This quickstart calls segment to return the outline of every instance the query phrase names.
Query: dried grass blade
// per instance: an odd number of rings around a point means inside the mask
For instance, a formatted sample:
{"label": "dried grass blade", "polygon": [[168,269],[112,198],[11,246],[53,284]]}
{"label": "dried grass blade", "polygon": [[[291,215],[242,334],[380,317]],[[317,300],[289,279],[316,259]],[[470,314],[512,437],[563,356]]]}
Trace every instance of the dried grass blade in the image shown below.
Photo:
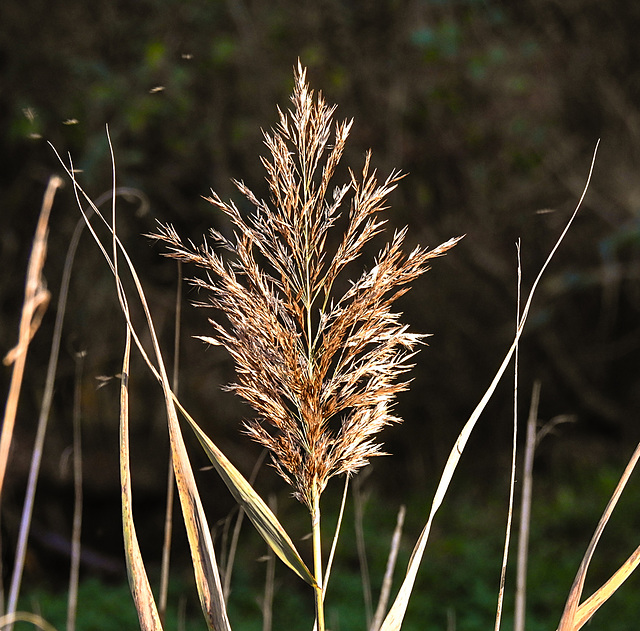
{"label": "dried grass blade", "polygon": [[477,422],[503,375],[516,349],[525,325],[535,291],[545,271],[569,229],[581,206],[589,186],[599,143],[599,140],[595,148],[587,180],[578,204],[535,279],[526,302],[514,340],[503,361],[486,392],[460,433],[452,449],[435,493],[427,522],[413,550],[403,583],[391,609],[384,620],[381,631],[400,631],[417,573],[427,542],[435,515],[442,503],[467,442]]}
{"label": "dried grass blade", "polygon": [[214,467],[238,503],[242,508],[265,541],[285,564],[291,568],[296,574],[311,586],[316,586],[315,579],[301,558],[294,544],[274,514],[249,483],[204,432],[176,399],[176,404],[191,427]]}
{"label": "dried grass blade", "polygon": [[607,505],[581,563],[565,605],[564,611],[558,627],[558,631],[577,631],[588,619],[587,613],[592,610],[590,615],[605,602],[635,568],[638,563],[637,550],[609,581],[589,599],[585,602],[583,606],[589,603],[589,607],[583,609],[581,613],[578,606],[583,590],[588,568],[596,547],[607,523],[635,466],[640,458],[640,444],[638,444],[622,476]]}
{"label": "dried grass blade", "polygon": [[608,581],[581,605],[578,608],[574,621],[573,630],[576,631],[586,624],[600,606],[606,602],[621,585],[631,574],[640,563],[640,547],[638,547],[627,560]]}
{"label": "dried grass blade", "polygon": [[[202,610],[209,629],[230,631],[230,629],[210,529],[206,518],[182,435],[166,370],[144,292],[136,272],[122,244],[118,240],[118,246],[124,256],[137,289],[144,311],[156,358],[158,369],[153,369],[162,386],[167,414],[172,457],[177,487],[192,558],[192,563]],[[126,297],[122,292],[122,285],[118,282],[121,303],[128,327],[140,350],[144,351],[130,319]],[[149,366],[153,367],[147,355],[142,353]]]}
{"label": "dried grass blade", "polygon": [[28,267],[25,289],[25,294],[20,322],[18,344],[4,358],[3,363],[7,365],[14,364],[3,420],[2,432],[0,438],[0,495],[2,490],[13,432],[19,397],[29,344],[39,325],[44,310],[48,304],[50,296],[42,279],[42,271],[46,256],[48,221],[56,190],[62,185],[62,180],[55,176],[50,178],[44,197],[36,229]]}
{"label": "dried grass blade", "polygon": [[131,341],[131,332],[127,330],[126,340],[122,371],[120,395],[120,467],[122,516],[125,557],[130,588],[133,598],[142,631],[163,629],[141,554],[133,519],[132,506],[129,437],[129,398],[128,387]]}
{"label": "dried grass blade", "polygon": [[[171,545],[173,528],[173,522],[175,486],[175,479],[171,455],[169,451],[169,462],[167,478],[165,511],[164,536],[162,552],[161,571],[159,594],[159,612],[161,620],[165,621],[168,599]],[[172,382],[174,392],[178,393],[179,372],[181,316],[182,290],[182,264],[177,262],[177,284],[174,331],[174,356]]]}
{"label": "dried grass blade", "polygon": [[171,396],[167,383],[162,385],[165,390],[165,405],[168,411],[173,463],[185,525],[187,532],[201,605],[210,629],[231,631],[228,619],[211,534],[197,488]]}
{"label": "dried grass blade", "polygon": [[[125,257],[143,305],[159,369],[155,369],[147,356],[143,353],[146,361],[158,378],[162,386],[167,414],[172,457],[176,482],[192,558],[193,567],[202,610],[209,628],[213,630],[230,630],[211,534],[201,501],[179,424],[172,393],[151,317],[139,279],[122,245],[118,244]],[[144,351],[129,316],[126,298],[122,295],[122,303],[128,327],[140,350]]]}

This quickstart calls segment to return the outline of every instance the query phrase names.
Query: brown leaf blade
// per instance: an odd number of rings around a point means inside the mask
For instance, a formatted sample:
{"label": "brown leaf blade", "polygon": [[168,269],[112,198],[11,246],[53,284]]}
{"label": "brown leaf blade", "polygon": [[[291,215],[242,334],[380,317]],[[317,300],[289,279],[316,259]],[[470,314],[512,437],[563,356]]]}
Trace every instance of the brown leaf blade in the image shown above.
{"label": "brown leaf blade", "polygon": [[122,517],[126,565],[129,583],[142,631],[153,631],[162,630],[162,626],[141,554],[133,518],[132,503],[129,437],[129,400],[128,383],[131,343],[131,333],[127,331],[126,343],[123,364],[120,397],[120,465]]}

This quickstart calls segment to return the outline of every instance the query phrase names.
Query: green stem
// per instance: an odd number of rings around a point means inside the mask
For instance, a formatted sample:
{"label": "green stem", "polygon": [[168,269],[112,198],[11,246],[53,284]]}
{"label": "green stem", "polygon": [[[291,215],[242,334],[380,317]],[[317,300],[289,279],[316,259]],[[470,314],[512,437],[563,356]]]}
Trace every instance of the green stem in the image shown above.
{"label": "green stem", "polygon": [[315,592],[316,622],[316,631],[325,631],[323,600],[323,576],[322,565],[320,527],[320,504],[319,506],[320,493],[318,492],[317,479],[314,477],[312,488],[312,513],[311,511],[312,523],[313,553],[314,565],[314,576],[316,581]]}

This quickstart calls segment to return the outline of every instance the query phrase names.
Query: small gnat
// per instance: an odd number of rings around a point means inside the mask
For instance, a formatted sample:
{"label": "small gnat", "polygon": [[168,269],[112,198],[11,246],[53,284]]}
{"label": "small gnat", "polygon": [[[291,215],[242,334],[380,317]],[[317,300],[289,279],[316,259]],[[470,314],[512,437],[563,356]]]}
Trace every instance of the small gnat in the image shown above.
{"label": "small gnat", "polygon": [[80,122],[75,118],[70,118],[65,120],[64,120],[62,124],[65,125],[69,126],[72,125],[76,125]]}
{"label": "small gnat", "polygon": [[165,90],[165,86],[155,86],[149,90],[149,93],[154,94]]}
{"label": "small gnat", "polygon": [[23,114],[27,120],[29,120],[32,124],[37,116],[37,113],[35,109],[31,107],[27,107],[22,110]]}

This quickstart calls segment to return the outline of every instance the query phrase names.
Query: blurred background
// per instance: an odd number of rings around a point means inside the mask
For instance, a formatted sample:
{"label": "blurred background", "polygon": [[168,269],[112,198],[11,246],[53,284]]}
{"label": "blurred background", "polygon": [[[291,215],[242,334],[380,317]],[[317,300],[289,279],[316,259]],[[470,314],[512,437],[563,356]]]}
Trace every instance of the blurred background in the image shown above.
{"label": "blurred background", "polygon": [[[338,107],[336,119],[356,119],[343,162],[358,172],[369,147],[382,179],[395,167],[408,174],[390,198],[389,229],[409,225],[409,244],[434,245],[463,233],[467,237],[418,282],[399,305],[412,330],[434,334],[418,356],[411,390],[399,396],[397,411],[405,421],[382,435],[391,456],[376,460],[361,486],[381,505],[389,537],[400,502],[412,504],[406,554],[426,518],[428,503],[454,440],[490,382],[513,338],[517,306],[517,240],[521,238],[522,288],[525,294],[581,196],[597,139],[601,139],[591,186],[577,219],[539,289],[520,349],[520,422],[525,422],[533,381],[541,380],[539,425],[562,420],[535,453],[541,542],[558,544],[545,556],[554,560],[555,598],[563,598],[601,511],[638,439],[640,323],[640,38],[640,4],[586,0],[387,0],[371,1],[139,0],[135,2],[12,0],[0,7],[0,350],[3,355],[15,344],[31,240],[48,178],[63,171],[48,141],[64,156],[70,153],[82,184],[94,200],[111,188],[111,168],[105,124],[113,141],[119,185],[133,188],[144,201],[118,199],[120,235],[132,254],[149,297],[168,359],[172,359],[177,270],[143,234],[153,231],[157,220],[173,223],[181,235],[197,242],[210,226],[225,229],[224,219],[201,197],[213,191],[243,204],[230,179],[242,179],[260,198],[269,195],[259,157],[266,153],[261,134],[277,123],[277,107],[288,108],[297,58],[307,67],[310,85]],[[69,538],[73,489],[69,459],[75,355],[86,350],[82,381],[85,512],[84,541],[116,569],[86,565],[85,573],[118,583],[122,575],[117,442],[117,398],[124,329],[110,273],[95,244],[85,234],[75,262],[54,402],[34,520],[32,586],[49,585],[65,558],[50,540]],[[452,535],[459,544],[442,548],[443,559],[485,557],[469,545],[477,538],[504,531],[512,430],[513,380],[507,376],[477,427],[452,488],[451,509],[440,519],[440,536]],[[260,453],[240,432],[240,421],[252,412],[220,387],[233,379],[233,365],[220,349],[206,348],[191,336],[208,334],[207,313],[187,305],[197,296],[185,285],[179,370],[182,402],[246,476]],[[79,214],[70,185],[57,194],[52,213],[45,275],[54,299],[31,346],[2,509],[9,541],[17,526],[42,391],[64,257]],[[162,538],[167,449],[166,424],[159,390],[140,362],[132,384],[134,492],[150,561],[157,561]],[[200,481],[214,524],[234,508],[224,486],[206,469]],[[640,510],[630,501],[611,540],[620,564],[638,543],[623,537],[640,518]],[[260,493],[277,493],[285,512],[298,510],[268,466],[257,482]],[[499,561],[478,599],[491,619]],[[426,616],[445,625],[447,610],[436,600]],[[569,547],[574,556],[562,575],[558,554]],[[541,629],[556,623],[562,609],[554,605]],[[458,629],[477,628],[458,608]],[[195,464],[206,467],[205,459],[191,442]],[[11,368],[0,372],[6,393]],[[462,592],[452,588],[450,608]]]}

